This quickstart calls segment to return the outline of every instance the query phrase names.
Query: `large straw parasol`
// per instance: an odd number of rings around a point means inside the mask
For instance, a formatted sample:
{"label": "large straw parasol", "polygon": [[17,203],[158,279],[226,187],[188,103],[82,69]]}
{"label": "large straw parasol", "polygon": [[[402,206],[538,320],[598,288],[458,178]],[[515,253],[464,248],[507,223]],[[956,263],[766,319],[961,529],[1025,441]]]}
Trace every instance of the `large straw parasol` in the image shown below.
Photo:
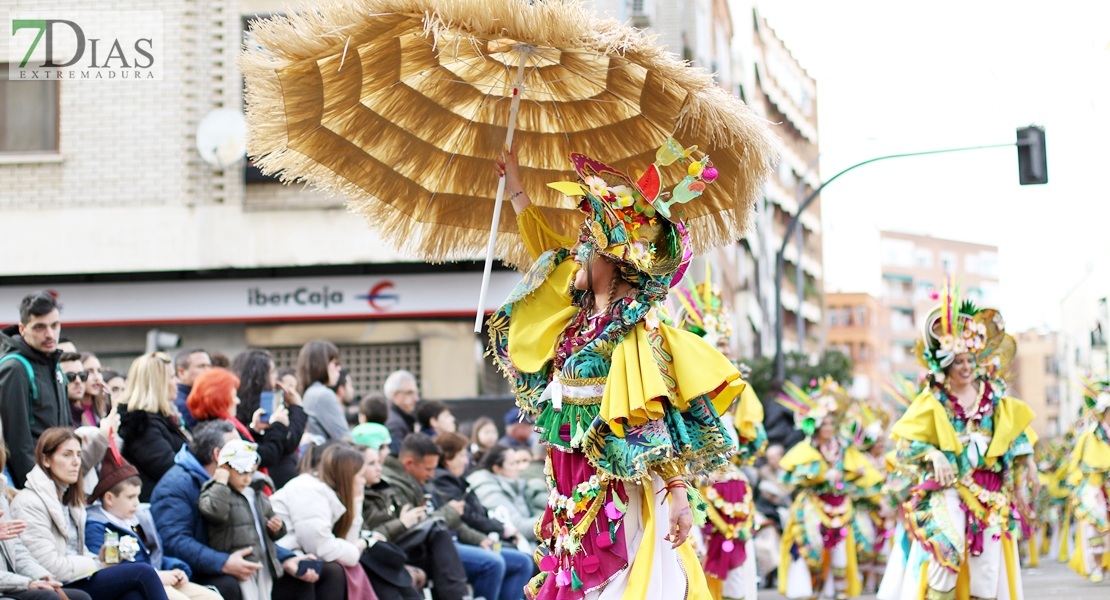
{"label": "large straw parasol", "polygon": [[[571,152],[583,153],[630,172],[650,166],[658,148],[670,138],[710,154],[721,176],[697,201],[683,207],[696,253],[739,238],[747,229],[752,203],[776,156],[776,142],[761,119],[715,83],[712,75],[686,65],[643,32],[610,20],[599,19],[576,0],[531,3],[521,0],[325,0],[293,14],[253,23],[240,63],[245,77],[250,154],[265,173],[277,173],[286,182],[302,180],[328,192],[348,196],[349,206],[401,252],[429,261],[471,258],[487,249],[487,271],[494,253],[521,267],[528,261],[510,211],[501,212],[504,184],[495,174],[494,161],[515,136],[524,185],[530,198],[545,211],[554,228],[570,234],[581,220],[573,202],[545,184],[577,178],[568,157]],[[684,164],[663,168],[663,181],[675,184],[683,177]]]}

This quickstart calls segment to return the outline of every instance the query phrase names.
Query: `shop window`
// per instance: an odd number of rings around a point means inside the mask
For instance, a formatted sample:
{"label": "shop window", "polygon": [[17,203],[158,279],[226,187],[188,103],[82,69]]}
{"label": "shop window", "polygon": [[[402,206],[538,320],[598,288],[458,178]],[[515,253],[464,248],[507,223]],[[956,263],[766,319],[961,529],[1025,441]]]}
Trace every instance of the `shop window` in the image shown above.
{"label": "shop window", "polygon": [[[58,135],[59,105],[58,80],[10,81],[5,78],[0,83],[0,152],[57,152],[59,145]],[[0,67],[7,71],[7,65],[0,63]]]}
{"label": "shop window", "polygon": [[[395,370],[406,370],[414,374],[418,382],[421,380],[420,357],[420,346],[417,341],[407,343],[362,345],[339,345],[339,359],[342,366],[348,369],[358,395],[362,396],[375,391],[380,392],[385,379]],[[296,367],[300,347],[267,348],[272,353],[276,367]]]}

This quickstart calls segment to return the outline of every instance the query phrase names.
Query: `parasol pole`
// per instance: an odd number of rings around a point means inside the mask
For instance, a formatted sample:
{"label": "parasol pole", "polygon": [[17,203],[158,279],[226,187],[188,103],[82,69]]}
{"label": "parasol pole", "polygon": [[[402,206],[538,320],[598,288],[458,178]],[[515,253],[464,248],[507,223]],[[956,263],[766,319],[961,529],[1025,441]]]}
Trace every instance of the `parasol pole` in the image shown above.
{"label": "parasol pole", "polygon": [[[499,179],[490,234],[485,261],[481,288],[474,329],[475,333],[481,333],[494,255],[495,246],[506,184],[506,177],[502,174]],[[518,44],[515,48],[519,53],[519,59],[513,88],[505,147],[512,148],[517,115],[519,107],[528,52],[525,44]]]}

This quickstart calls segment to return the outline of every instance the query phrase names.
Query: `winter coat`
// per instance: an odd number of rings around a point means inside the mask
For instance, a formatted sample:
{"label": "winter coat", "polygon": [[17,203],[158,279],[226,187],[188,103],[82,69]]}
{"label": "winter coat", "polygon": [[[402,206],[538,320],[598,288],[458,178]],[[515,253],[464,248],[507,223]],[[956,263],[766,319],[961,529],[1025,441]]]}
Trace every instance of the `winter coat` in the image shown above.
{"label": "winter coat", "polygon": [[[219,575],[225,562],[229,557],[229,553],[218,551],[208,546],[207,527],[198,507],[201,488],[211,477],[185,445],[176,455],[175,464],[156,486],[152,496],[151,511],[165,544],[165,552],[181,559],[189,565],[194,573],[206,575]],[[293,556],[292,552],[277,546],[278,559],[283,562]]]}
{"label": "winter coat", "polygon": [[131,536],[138,540],[140,549],[133,561],[151,564],[155,570],[166,570],[181,569],[191,578],[192,572],[188,564],[180,559],[164,554],[164,547],[148,505],[140,505],[136,513],[140,527],[144,535],[140,537],[137,532],[120,526],[110,520],[101,504],[97,503],[87,509],[87,517],[85,529],[85,543],[90,552],[98,552],[103,545],[107,529],[116,532],[120,537]]}
{"label": "winter coat", "polygon": [[[17,592],[25,591],[31,582],[51,575],[51,573],[34,559],[20,538],[16,538],[0,541],[0,595]],[[0,476],[0,509],[6,517],[11,514],[6,492],[6,479]]]}
{"label": "winter coat", "polygon": [[347,421],[342,406],[335,392],[320,382],[315,382],[305,390],[302,401],[303,408],[308,417],[307,430],[311,434],[337,440],[351,437]]}
{"label": "winter coat", "polygon": [[31,364],[38,393],[37,400],[32,397],[31,383],[25,365],[14,357],[0,363],[0,423],[8,450],[7,467],[17,489],[24,486],[27,475],[35,465],[34,452],[39,436],[50,427],[72,427],[72,420],[66,388],[66,380],[58,366],[58,359],[62,353],[59,349],[47,355],[30,347],[18,332],[18,324],[0,330],[0,355],[19,354]]}
{"label": "winter coat", "polygon": [[119,432],[125,443],[121,454],[138,470],[142,484],[140,498],[141,502],[149,502],[155,486],[174,465],[175,456],[188,441],[186,432],[179,426],[176,417],[137,410],[129,410],[121,404],[118,408],[121,420]]}
{"label": "winter coat", "polygon": [[390,453],[394,456],[398,456],[400,453],[401,445],[405,437],[409,434],[414,433],[416,424],[415,416],[404,411],[390,404],[388,417],[385,424],[389,430],[391,437]]}
{"label": "winter coat", "polygon": [[469,490],[466,480],[442,468],[438,468],[430,483],[436,489],[443,501],[464,500],[465,508],[462,517],[463,522],[480,532],[487,534],[496,532],[501,538],[505,538],[504,524],[488,515],[487,511],[473,492]]}
{"label": "winter coat", "polygon": [[312,474],[302,474],[291,480],[287,485],[276,492],[270,499],[275,513],[283,520],[287,528],[287,534],[277,542],[286,548],[312,554],[327,562],[338,562],[346,567],[358,565],[361,553],[356,545],[362,525],[362,515],[357,511],[345,538],[337,538],[332,531],[335,524],[346,512],[346,508],[335,491]]}
{"label": "winter coat", "polygon": [[[57,580],[64,582],[86,576],[100,568],[97,555],[86,550],[85,535],[86,512],[84,507],[64,506],[59,498],[57,485],[37,464],[28,475],[24,489],[18,493],[11,505],[13,517],[26,523],[26,530],[20,537],[31,556]],[[78,546],[84,552],[76,555],[67,555],[67,523],[66,510],[71,515],[77,528]]]}
{"label": "winter coat", "polygon": [[[269,500],[261,490],[267,481],[263,479],[255,480],[251,485],[241,492],[212,478],[202,486],[199,498],[199,509],[207,524],[209,544],[215,550],[228,553],[251,546],[252,551],[245,559],[270,566],[273,579],[280,577],[283,569],[278,559],[275,541],[285,536],[287,532],[284,522],[279,532],[272,532],[265,524],[276,515]],[[265,539],[259,540],[256,518],[246,494],[254,494],[255,504],[258,513],[257,522],[261,527]]]}
{"label": "winter coat", "polygon": [[[273,423],[262,433],[250,430],[254,442],[258,443],[257,451],[260,457],[259,469],[265,468],[277,488],[281,488],[296,475],[296,453],[307,422],[307,417],[301,406],[289,406],[290,426],[279,423]],[[209,421],[198,421],[198,426]]]}
{"label": "winter coat", "polygon": [[383,470],[383,479],[389,483],[389,493],[397,512],[406,505],[417,506],[425,505],[425,493],[431,494],[434,511],[431,516],[438,516],[443,518],[446,526],[457,534],[458,539],[461,543],[469,545],[479,545],[488,537],[462,521],[461,514],[448,504],[434,488],[422,486],[410,475],[405,471],[401,461],[392,455],[387,457]]}
{"label": "winter coat", "polygon": [[176,396],[174,400],[174,404],[181,416],[184,426],[190,430],[194,430],[197,422],[187,407],[187,400],[188,396],[191,392],[192,387],[178,382]]}
{"label": "winter coat", "polygon": [[481,469],[470,474],[467,479],[472,491],[487,510],[492,513],[500,509],[506,510],[512,523],[529,542],[537,542],[534,530],[535,523],[541,514],[533,513],[526,496],[527,482],[519,479],[511,480],[485,469]]}
{"label": "winter coat", "polygon": [[408,529],[399,519],[399,512],[394,504],[389,483],[383,480],[371,487],[364,488],[362,528],[366,530],[375,531],[386,537],[387,541],[392,541]]}

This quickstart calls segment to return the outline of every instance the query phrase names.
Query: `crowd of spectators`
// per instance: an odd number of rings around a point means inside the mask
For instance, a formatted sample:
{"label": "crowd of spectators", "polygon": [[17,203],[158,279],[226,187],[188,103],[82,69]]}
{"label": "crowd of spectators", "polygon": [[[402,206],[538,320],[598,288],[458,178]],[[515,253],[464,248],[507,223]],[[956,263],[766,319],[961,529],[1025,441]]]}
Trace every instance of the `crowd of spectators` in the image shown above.
{"label": "crowd of spectators", "polygon": [[188,348],[173,356],[153,351],[135,358],[126,374],[104,369],[99,358],[61,337],[62,316],[57,301],[46,291],[26,296],[19,306],[19,323],[0,331],[0,469],[0,597],[24,600],[81,599],[218,599],[523,600],[525,583],[534,575],[535,522],[542,516],[548,495],[542,450],[537,452],[532,428],[515,409],[504,416],[504,437],[492,418],[459,424],[449,402],[421,401],[418,381],[410,372],[397,371],[361,398],[335,344],[319,339],[302,346],[295,368],[278,369],[268,350],[250,349],[229,357],[212,349]]}

